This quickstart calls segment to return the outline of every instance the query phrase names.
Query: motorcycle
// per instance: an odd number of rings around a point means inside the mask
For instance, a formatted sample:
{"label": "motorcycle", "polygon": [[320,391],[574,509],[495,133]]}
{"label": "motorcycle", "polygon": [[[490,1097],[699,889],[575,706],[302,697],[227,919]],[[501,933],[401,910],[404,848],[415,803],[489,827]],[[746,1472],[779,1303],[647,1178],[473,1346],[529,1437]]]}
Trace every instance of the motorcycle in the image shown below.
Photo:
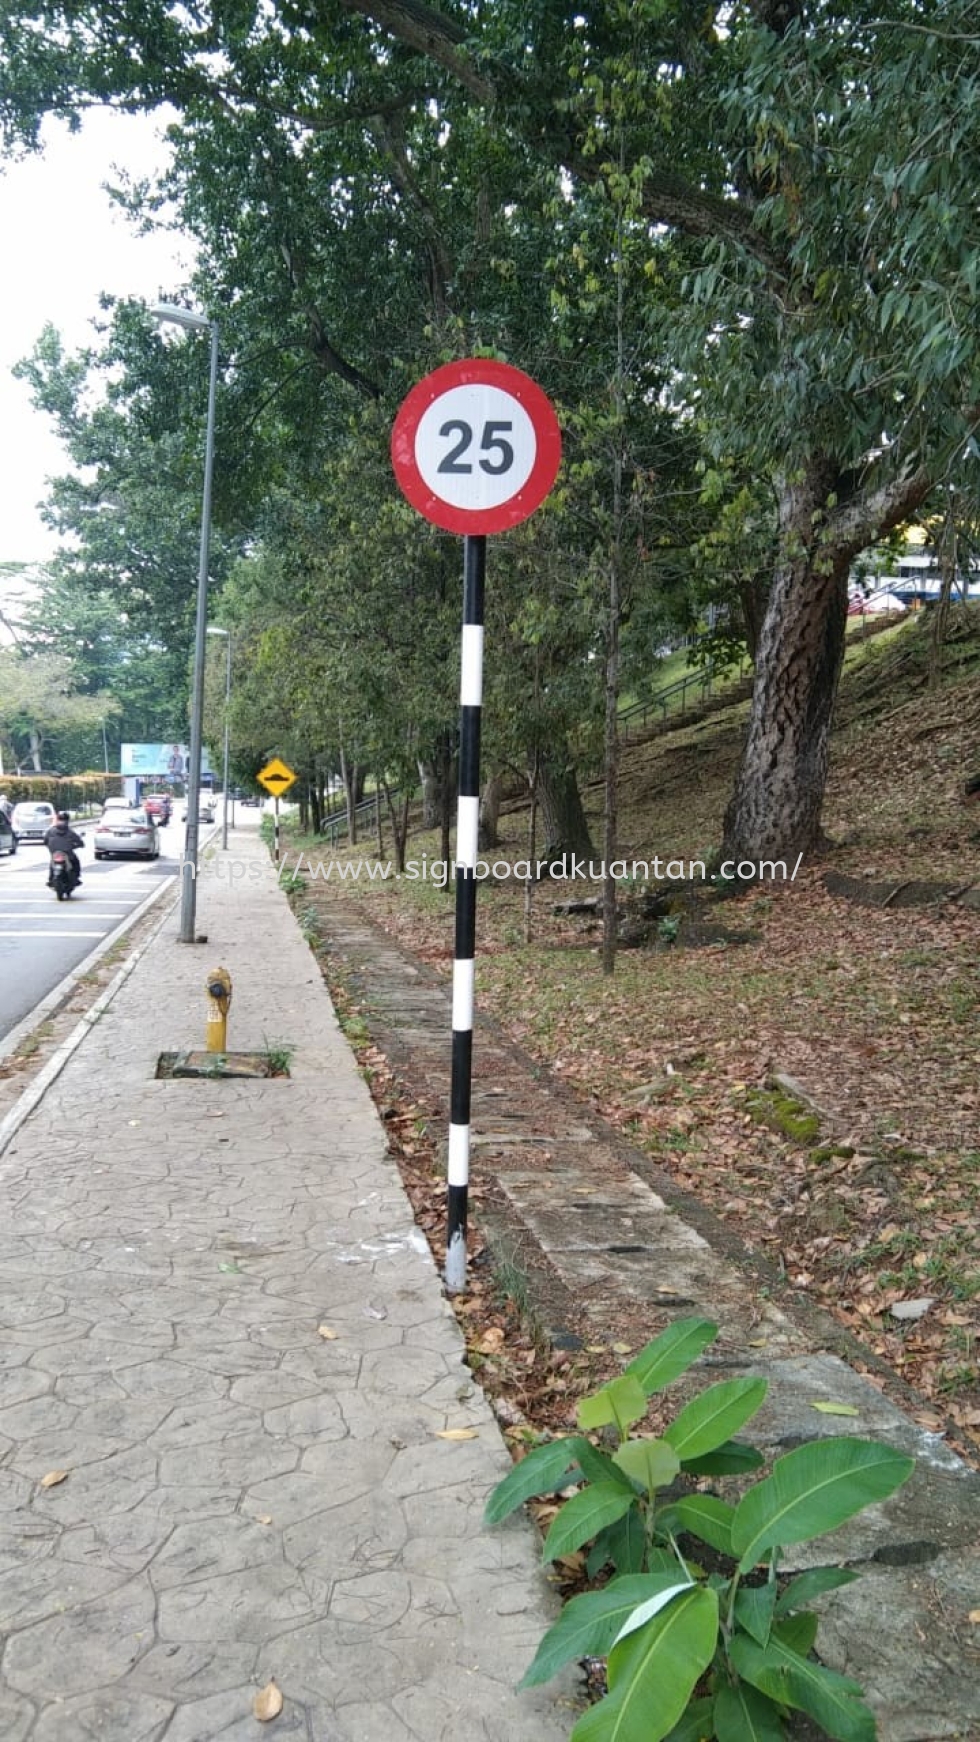
{"label": "motorcycle", "polygon": [[78,881],[78,875],[67,853],[56,851],[51,854],[51,883],[58,901],[70,899]]}

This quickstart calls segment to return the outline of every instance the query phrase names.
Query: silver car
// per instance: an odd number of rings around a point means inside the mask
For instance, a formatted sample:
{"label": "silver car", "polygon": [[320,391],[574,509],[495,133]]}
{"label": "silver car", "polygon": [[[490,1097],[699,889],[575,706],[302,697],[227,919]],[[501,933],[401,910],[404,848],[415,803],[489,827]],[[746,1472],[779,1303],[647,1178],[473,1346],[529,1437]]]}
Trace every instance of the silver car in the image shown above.
{"label": "silver car", "polygon": [[160,853],[158,833],[153,820],[142,807],[112,808],[104,812],[93,831],[94,859],[99,860],[115,856],[135,856],[156,859]]}
{"label": "silver car", "polygon": [[22,801],[15,804],[11,819],[13,830],[20,841],[29,840],[43,841],[45,834],[56,822],[55,808],[48,802]]}

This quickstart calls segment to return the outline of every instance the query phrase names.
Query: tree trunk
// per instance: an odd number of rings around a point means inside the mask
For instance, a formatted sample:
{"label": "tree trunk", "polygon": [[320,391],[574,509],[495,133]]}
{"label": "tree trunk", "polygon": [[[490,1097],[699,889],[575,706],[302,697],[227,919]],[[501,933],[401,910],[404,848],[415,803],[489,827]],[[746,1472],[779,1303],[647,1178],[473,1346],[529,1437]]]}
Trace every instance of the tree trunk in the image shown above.
{"label": "tree trunk", "polygon": [[740,579],[737,584],[739,605],[749,659],[755,662],[765,615],[768,579],[761,576]]}
{"label": "tree trunk", "polygon": [[957,531],[953,510],[953,496],[950,490],[947,499],[939,555],[941,582],[940,594],[933,618],[928,661],[928,686],[931,691],[941,684],[943,655],[948,628],[951,601],[958,560]]}
{"label": "tree trunk", "polygon": [[503,773],[498,770],[486,781],[481,795],[479,813],[478,846],[481,851],[489,851],[500,847],[499,828],[499,817],[503,786]]}
{"label": "tree trunk", "polygon": [[756,659],[756,676],[747,739],[733,795],[724,818],[724,858],[753,863],[805,853],[817,844],[827,772],[831,716],[843,658],[850,549],[819,543],[814,532],[815,522],[835,482],[814,463],[799,482],[784,485],[780,498],[780,551]]}
{"label": "tree trunk", "polygon": [[393,848],[396,872],[404,874],[406,863],[406,850],[408,831],[410,796],[407,792],[403,797],[400,809],[396,805],[388,783],[383,780],[382,785],[392,826]]}
{"label": "tree trunk", "polygon": [[595,858],[595,851],[582,805],[575,770],[567,757],[542,755],[538,764],[537,785],[546,841],[546,845],[541,857],[552,862],[566,859],[570,862],[573,856]]}
{"label": "tree trunk", "polygon": [[426,831],[442,830],[444,817],[451,817],[456,794],[455,770],[451,744],[448,735],[443,735],[435,747],[434,754],[426,760],[418,759],[418,767],[422,791],[422,828]]}

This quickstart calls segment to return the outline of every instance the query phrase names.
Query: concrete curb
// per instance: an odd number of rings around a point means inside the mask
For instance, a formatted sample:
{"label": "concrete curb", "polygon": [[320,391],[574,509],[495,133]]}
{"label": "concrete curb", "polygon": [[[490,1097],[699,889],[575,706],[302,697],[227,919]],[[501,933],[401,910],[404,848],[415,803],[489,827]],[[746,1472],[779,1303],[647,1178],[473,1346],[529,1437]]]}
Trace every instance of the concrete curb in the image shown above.
{"label": "concrete curb", "polygon": [[83,1040],[125,983],[140,959],[158,935],[176,902],[175,890],[179,895],[179,876],[167,878],[92,951],[35,1009],[28,1017],[5,1037],[0,1049],[0,1058],[7,1056],[69,997],[80,979],[168,893],[175,897],[149,936],[127,957],[114,977],[0,1123],[0,1157],[18,1130],[38,1105]]}

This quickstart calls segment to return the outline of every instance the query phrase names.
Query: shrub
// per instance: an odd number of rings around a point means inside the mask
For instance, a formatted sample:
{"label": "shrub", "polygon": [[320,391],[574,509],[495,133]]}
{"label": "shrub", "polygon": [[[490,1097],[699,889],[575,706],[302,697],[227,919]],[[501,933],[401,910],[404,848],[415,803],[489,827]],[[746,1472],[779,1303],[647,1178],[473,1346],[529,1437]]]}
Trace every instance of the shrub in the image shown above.
{"label": "shrub", "polygon": [[[607,1658],[608,1693],[576,1722],[570,1742],[747,1742],[778,1742],[791,1709],[803,1710],[837,1742],[873,1742],[877,1727],[856,1683],[821,1666],[811,1655],[818,1619],[807,1607],[816,1596],[854,1580],[853,1571],[828,1565],[787,1580],[779,1575],[780,1550],[835,1529],[868,1505],[885,1499],[910,1476],[914,1460],[878,1443],[843,1436],[814,1441],[785,1454],[733,1504],[695,1485],[703,1478],[747,1475],[764,1464],[758,1450],[734,1437],[758,1410],[768,1389],[765,1379],[750,1377],[717,1382],[685,1405],[659,1438],[629,1432],[646,1416],[650,1397],[684,1373],[717,1335],[718,1327],[706,1319],[679,1320],[646,1346],[620,1376],[581,1402],[577,1416],[583,1433],[537,1445],[497,1486],[486,1506],[486,1523],[497,1523],[534,1496],[577,1490],[559,1509],[544,1540],[544,1560],[550,1562],[588,1546],[587,1571],[592,1580],[613,1570],[608,1582],[569,1601],[542,1641],[521,1685],[542,1683],[569,1661],[588,1656]],[[686,1546],[691,1538],[705,1546],[709,1572]]]}

